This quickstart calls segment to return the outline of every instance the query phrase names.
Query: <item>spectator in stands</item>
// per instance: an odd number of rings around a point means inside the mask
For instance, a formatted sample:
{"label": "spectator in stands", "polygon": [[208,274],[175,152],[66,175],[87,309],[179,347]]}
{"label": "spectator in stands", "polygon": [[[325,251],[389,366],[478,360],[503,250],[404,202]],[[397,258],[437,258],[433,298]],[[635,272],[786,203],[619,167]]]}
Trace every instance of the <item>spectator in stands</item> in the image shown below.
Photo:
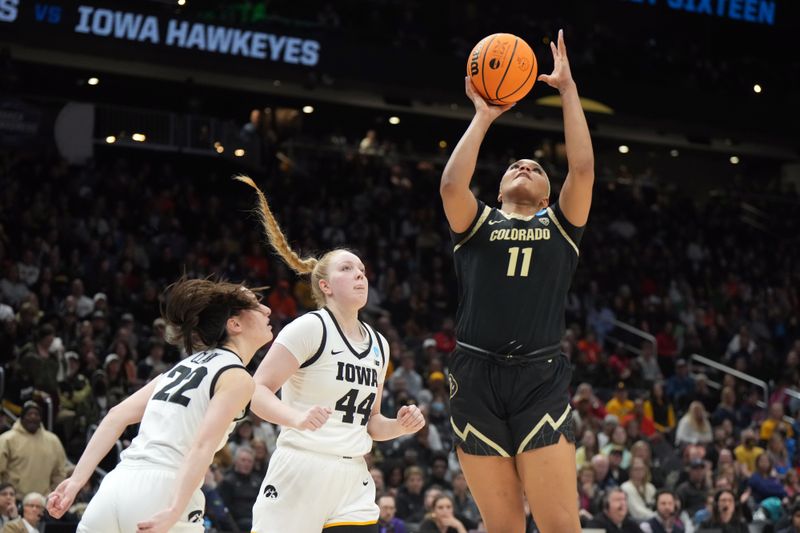
{"label": "spectator in stands", "polygon": [[667,489],[661,489],[656,494],[656,515],[639,525],[643,533],[684,533],[684,528],[677,519],[678,511],[677,499],[673,493]]}
{"label": "spectator in stands", "polygon": [[735,493],[730,490],[724,489],[716,492],[714,496],[711,518],[703,522],[700,527],[703,529],[719,530],[725,533],[749,533],[749,529],[742,516],[736,501]]}
{"label": "spectator in stands", "polygon": [[800,495],[800,475],[796,468],[791,468],[787,470],[787,471],[783,479],[783,485],[787,495],[789,498],[793,498],[798,495]]}
{"label": "spectator in stands", "polygon": [[572,399],[572,403],[578,412],[574,416],[577,427],[586,429],[599,427],[606,415],[605,406],[597,397],[594,393],[591,384],[583,382],[578,385]]}
{"label": "spectator in stands", "polygon": [[675,374],[670,377],[667,382],[666,391],[667,395],[680,412],[687,405],[693,396],[695,387],[694,380],[689,374],[689,370],[688,365],[685,360],[681,358],[676,361],[675,368]]}
{"label": "spectator in stands", "polygon": [[739,332],[730,341],[726,349],[725,356],[725,360],[729,362],[734,360],[743,355],[747,361],[749,357],[756,349],[756,344],[751,337],[749,329],[746,325],[742,325],[739,329]]}
{"label": "spectator in stands", "polygon": [[449,354],[454,350],[456,345],[455,330],[455,323],[452,317],[448,317],[443,320],[442,325],[439,331],[435,333],[433,337],[436,342],[437,351],[443,354]]}
{"label": "spectator in stands", "polygon": [[211,525],[220,531],[229,531],[238,533],[240,531],[219,493],[218,486],[216,479],[217,465],[212,464],[207,472],[201,489],[205,498],[205,516],[211,521]]}
{"label": "spectator in stands", "polygon": [[744,429],[741,434],[741,443],[734,450],[734,454],[737,462],[741,467],[742,473],[745,477],[749,477],[756,469],[756,459],[766,451],[758,445],[755,432],[751,429]]}
{"label": "spectator in stands", "polygon": [[663,375],[657,360],[654,354],[654,349],[653,344],[649,341],[644,341],[641,343],[640,354],[636,359],[640,374],[646,385],[649,389],[655,382],[663,380]]}
{"label": "spectator in stands", "polygon": [[620,418],[632,412],[634,407],[633,401],[628,398],[628,392],[625,384],[623,381],[619,381],[616,386],[613,397],[607,402],[605,408],[607,413],[612,414]]}
{"label": "spectator in stands", "polygon": [[785,528],[778,530],[777,533],[800,533],[800,504],[795,503],[790,509],[789,512],[791,519],[791,525]]}
{"label": "spectator in stands", "polygon": [[627,501],[625,492],[621,489],[617,488],[610,488],[603,497],[603,512],[596,516],[586,524],[586,528],[594,528],[603,529],[608,533],[640,533],[641,530],[634,520],[629,517]]}
{"label": "spectator in stands", "polygon": [[9,305],[14,308],[18,308],[31,292],[26,285],[20,278],[18,268],[16,264],[11,263],[7,266],[5,276],[0,281],[0,294]]}
{"label": "spectator in stands", "polygon": [[656,515],[653,509],[655,502],[656,488],[651,482],[650,473],[648,467],[642,459],[637,458],[632,460],[629,472],[629,480],[623,483],[620,488],[625,492],[630,514],[632,518],[638,521],[646,521]]}
{"label": "spectator in stands", "polygon": [[422,469],[415,466],[411,466],[406,469],[404,476],[404,485],[399,489],[396,500],[397,510],[397,516],[406,522],[411,522],[418,523],[423,519],[424,513],[424,495],[423,491],[424,481],[424,473]]}
{"label": "spectator in stands", "polygon": [[662,433],[667,433],[676,427],[676,419],[673,404],[665,394],[664,385],[662,382],[655,382],[651,388],[649,397],[645,400],[644,407],[644,416],[648,417],[652,419],[657,430]]}
{"label": "spectator in stands", "polygon": [[377,503],[380,511],[378,522],[378,533],[406,533],[407,531],[404,521],[395,516],[396,510],[396,504],[394,496],[388,495],[379,496]]}
{"label": "spectator in stands", "polygon": [[469,490],[464,474],[460,472],[453,474],[452,489],[454,509],[454,513],[461,516],[474,523],[478,523],[481,518],[477,505]]}
{"label": "spectator in stands", "polygon": [[628,480],[628,474],[627,469],[623,468],[622,465],[627,450],[618,445],[614,445],[609,452],[608,456],[609,468],[609,475],[614,481],[614,486],[619,486],[623,483]]}
{"label": "spectator in stands", "polygon": [[24,404],[19,418],[10,430],[0,435],[0,482],[9,482],[21,493],[49,493],[65,478],[66,456],[64,448],[56,435],[45,429],[42,425],[41,407],[34,401],[29,401]]}
{"label": "spectator in stands", "polygon": [[40,524],[44,515],[46,500],[42,494],[35,492],[28,492],[23,499],[22,508],[22,516],[5,524],[3,529],[3,533],[33,533],[40,530]]}
{"label": "spectator in stands", "polygon": [[[652,418],[646,415],[644,408],[644,400],[641,398],[637,398],[634,402],[634,406],[632,412],[620,418],[620,423],[628,432],[630,438],[631,429],[628,425],[635,421],[638,428],[639,433],[645,437],[650,437],[655,434],[656,430],[655,423]],[[634,440],[638,440],[639,435],[636,435]]]}
{"label": "spectator in stands", "polygon": [[385,478],[384,474],[382,470],[376,466],[370,467],[370,474],[374,482],[376,489],[376,493],[377,497],[379,497],[386,494],[390,494],[385,483]]}
{"label": "spectator in stands", "polygon": [[446,495],[439,495],[433,502],[433,509],[429,516],[419,525],[418,533],[467,533],[467,530],[462,521],[456,518],[454,514],[454,508],[452,499]]}
{"label": "spectator in stands", "polygon": [[260,490],[261,478],[257,476],[253,469],[255,460],[254,452],[249,447],[241,446],[235,452],[233,470],[224,477],[218,488],[220,495],[225,503],[239,528],[243,531],[250,531],[252,523],[252,509]]}
{"label": "spectator in stands", "polygon": [[148,342],[147,352],[147,356],[138,363],[136,374],[138,380],[145,383],[154,377],[168,369],[168,365],[164,362],[165,346],[164,341],[156,337],[151,337]]}
{"label": "spectator in stands", "polygon": [[792,460],[785,444],[784,436],[781,433],[775,432],[770,439],[767,448],[767,452],[777,474],[782,478],[792,467]]}
{"label": "spectator in stands", "polygon": [[21,348],[20,363],[21,372],[32,379],[32,383],[36,390],[41,391],[57,399],[58,389],[58,375],[60,367],[60,354],[56,351],[55,334],[54,328],[48,324],[43,324],[36,330],[33,342],[27,344]]}
{"label": "spectator in stands", "polygon": [[254,437],[250,439],[249,444],[254,454],[254,465],[253,469],[254,473],[258,478],[263,479],[267,471],[269,460],[269,454],[266,442],[262,438]]}
{"label": "spectator in stands", "polygon": [[446,478],[448,471],[448,460],[446,455],[442,453],[438,453],[433,456],[430,468],[430,475],[425,486],[425,490],[433,486],[437,486],[444,490],[452,491],[453,487],[451,483]]}
{"label": "spectator in stands", "polygon": [[9,522],[18,518],[19,514],[17,504],[15,487],[10,483],[5,482],[0,484],[0,532],[2,527]]}
{"label": "spectator in stands", "polygon": [[713,440],[713,435],[708,415],[702,403],[698,401],[695,401],[690,404],[689,409],[685,415],[680,419],[676,433],[675,442],[676,446],[681,446],[687,444],[710,444]]}
{"label": "spectator in stands", "polygon": [[580,442],[580,446],[576,451],[576,467],[579,469],[590,463],[592,457],[593,457],[599,452],[597,444],[597,438],[594,432],[590,429],[585,429]]}
{"label": "spectator in stands", "polygon": [[727,386],[722,389],[720,396],[720,401],[717,405],[711,416],[711,422],[713,426],[718,426],[725,420],[729,420],[737,427],[740,425],[736,410],[736,403],[735,392],[733,388]]}
{"label": "spectator in stands", "polygon": [[601,449],[601,453],[609,457],[613,450],[621,454],[621,462],[619,466],[623,469],[627,469],[630,466],[631,456],[630,452],[627,448],[627,434],[624,426],[619,425],[614,428],[609,443]]}
{"label": "spectator in stands", "polygon": [[784,407],[782,403],[777,402],[770,405],[767,419],[762,422],[760,428],[759,437],[763,445],[769,442],[773,434],[776,430],[781,432],[788,437],[793,437],[793,432],[792,425],[784,420]]}
{"label": "spectator in stands", "polygon": [[678,354],[678,346],[674,331],[674,323],[670,320],[665,322],[663,329],[656,334],[656,340],[658,357],[658,361],[663,373],[667,375],[672,374],[677,362],[675,359]]}
{"label": "spectator in stands", "polygon": [[688,473],[688,480],[680,484],[676,489],[676,493],[681,502],[681,507],[686,510],[689,516],[693,516],[696,512],[705,506],[707,493],[710,489],[706,463],[703,459],[695,458],[690,461]]}
{"label": "spectator in stands", "polygon": [[586,464],[578,469],[578,476],[577,480],[578,488],[579,513],[582,518],[589,520],[600,510],[601,498],[603,492],[597,483],[595,471],[590,464]]}
{"label": "spectator in stands", "polygon": [[600,489],[600,490],[604,491],[611,487],[619,486],[616,480],[610,473],[610,467],[609,458],[601,454],[598,454],[591,458],[591,466],[595,473],[595,482]]}
{"label": "spectator in stands", "polygon": [[414,353],[411,351],[407,351],[402,355],[401,362],[402,366],[394,371],[389,379],[389,388],[394,391],[398,381],[402,379],[405,383],[405,389],[412,397],[417,398],[420,392],[423,388],[423,381],[421,376],[417,372],[415,368],[416,360]]}
{"label": "spectator in stands", "polygon": [[758,503],[767,498],[772,497],[782,498],[786,497],[786,492],[780,480],[775,472],[773,463],[768,453],[764,452],[756,458],[756,469],[748,480],[748,486],[750,487],[753,500]]}
{"label": "spectator in stands", "polygon": [[75,300],[75,307],[78,317],[82,319],[88,317],[94,309],[94,303],[93,299],[86,296],[83,281],[80,279],[72,279],[70,296]]}

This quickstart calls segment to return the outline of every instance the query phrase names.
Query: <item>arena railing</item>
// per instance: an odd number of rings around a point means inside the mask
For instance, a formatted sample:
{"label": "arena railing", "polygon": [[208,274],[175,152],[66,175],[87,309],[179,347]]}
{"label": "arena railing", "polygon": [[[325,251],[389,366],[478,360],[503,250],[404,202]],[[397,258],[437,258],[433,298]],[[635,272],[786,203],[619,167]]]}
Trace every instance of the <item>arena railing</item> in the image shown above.
{"label": "arena railing", "polygon": [[[657,352],[657,342],[655,337],[651,334],[645,331],[618,320],[610,321],[614,326],[630,334],[635,337],[643,340],[652,344],[654,356]],[[605,338],[621,344],[627,350],[637,355],[641,355],[641,349],[620,338],[616,335],[608,334]]]}
{"label": "arena railing", "polygon": [[769,385],[764,381],[706,357],[699,354],[692,354],[690,357],[691,362],[694,364],[704,365],[717,371],[722,373],[731,375],[737,379],[747,382],[763,390],[763,400],[759,401],[757,405],[765,409],[768,405],[769,399]]}

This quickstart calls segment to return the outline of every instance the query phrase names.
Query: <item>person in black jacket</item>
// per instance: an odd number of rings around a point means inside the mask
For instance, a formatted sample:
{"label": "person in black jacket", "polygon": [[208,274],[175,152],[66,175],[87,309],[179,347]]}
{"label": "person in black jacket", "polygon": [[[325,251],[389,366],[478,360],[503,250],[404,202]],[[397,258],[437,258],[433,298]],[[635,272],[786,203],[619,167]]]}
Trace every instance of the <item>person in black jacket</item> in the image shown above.
{"label": "person in black jacket", "polygon": [[218,488],[219,493],[241,531],[250,531],[252,524],[252,509],[260,490],[261,479],[253,470],[255,459],[254,452],[248,447],[238,447],[235,454],[233,470],[226,475]]}
{"label": "person in black jacket", "polygon": [[603,512],[599,514],[587,523],[586,528],[594,528],[603,529],[608,533],[641,533],[641,530],[637,524],[628,514],[627,498],[624,492],[619,488],[614,487],[608,490],[603,498]]}

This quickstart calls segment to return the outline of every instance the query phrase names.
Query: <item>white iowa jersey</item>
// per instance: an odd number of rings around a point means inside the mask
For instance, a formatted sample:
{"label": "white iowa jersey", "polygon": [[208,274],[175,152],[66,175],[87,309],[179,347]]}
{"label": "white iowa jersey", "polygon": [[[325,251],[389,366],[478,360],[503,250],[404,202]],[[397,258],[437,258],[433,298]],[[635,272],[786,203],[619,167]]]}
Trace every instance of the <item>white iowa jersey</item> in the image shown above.
{"label": "white iowa jersey", "polygon": [[291,428],[283,428],[278,439],[278,445],[341,456],[357,457],[368,453],[372,447],[372,440],[366,428],[378,391],[378,386],[384,381],[388,356],[387,342],[367,324],[361,323],[367,339],[363,346],[355,347],[348,341],[332,314],[326,307],[298,318],[280,332],[275,342],[284,345],[301,363],[300,369],[281,387],[282,400],[302,412],[315,405],[329,407],[333,412],[326,423],[316,431],[302,431]]}
{"label": "white iowa jersey", "polygon": [[[121,456],[127,462],[140,462],[174,467],[179,467],[190,448],[198,432],[208,408],[218,378],[227,370],[234,368],[245,368],[239,357],[232,351],[222,348],[217,348],[195,354],[176,364],[172,369],[161,376],[154,392],[147,404],[138,434]],[[236,422],[244,417],[246,409],[231,424],[228,434],[233,430]],[[221,448],[227,441],[227,433],[217,449]]]}

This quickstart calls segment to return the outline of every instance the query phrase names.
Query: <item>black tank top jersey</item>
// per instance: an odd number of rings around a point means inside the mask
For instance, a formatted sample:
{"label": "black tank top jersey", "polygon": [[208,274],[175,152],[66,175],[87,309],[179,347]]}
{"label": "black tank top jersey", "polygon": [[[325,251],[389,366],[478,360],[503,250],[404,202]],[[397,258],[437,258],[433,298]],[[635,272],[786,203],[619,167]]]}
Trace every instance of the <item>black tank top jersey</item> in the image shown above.
{"label": "black tank top jersey", "polygon": [[565,301],[578,261],[578,247],[583,230],[567,222],[557,203],[529,217],[506,214],[479,201],[476,218],[464,233],[450,233],[454,243],[454,260],[459,292],[456,333],[459,342],[493,353],[524,356],[528,354],[547,355],[558,353],[565,326]]}

